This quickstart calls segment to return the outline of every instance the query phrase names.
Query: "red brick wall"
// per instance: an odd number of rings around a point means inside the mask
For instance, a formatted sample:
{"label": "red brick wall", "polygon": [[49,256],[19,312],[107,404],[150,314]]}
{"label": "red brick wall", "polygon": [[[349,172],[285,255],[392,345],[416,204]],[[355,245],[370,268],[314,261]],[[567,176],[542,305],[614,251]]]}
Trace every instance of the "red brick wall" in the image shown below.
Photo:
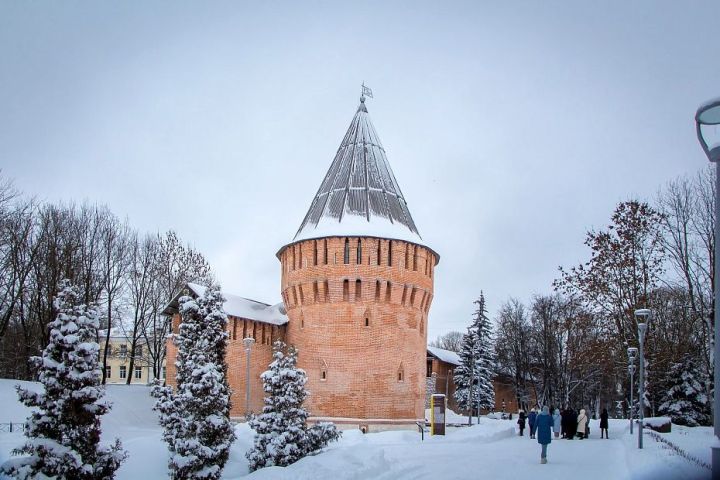
{"label": "red brick wall", "polygon": [[[286,246],[278,255],[282,266],[282,294],[290,320],[287,332],[287,340],[299,349],[299,366],[307,371],[309,395],[307,406],[312,416],[399,420],[423,418],[426,360],[427,318],[433,295],[433,279],[436,257],[429,249],[401,241],[348,237],[349,263],[345,263],[345,237],[333,237],[324,239],[303,241]],[[357,244],[361,240],[361,262],[357,262]]]}
{"label": "red brick wall", "polygon": [[[278,339],[284,340],[285,332],[285,326],[279,327],[229,316],[227,328],[229,339],[226,360],[228,367],[228,381],[232,391],[231,398],[232,406],[231,417],[243,417],[246,412],[246,364],[247,360],[245,348],[242,340],[245,336],[254,338],[255,342],[251,348],[250,359],[251,370],[250,379],[251,394],[250,403],[250,411],[256,413],[262,410],[264,396],[260,375],[267,370],[272,358],[272,342]],[[177,353],[177,348],[171,339],[167,341],[167,383],[174,386],[176,373],[175,364]],[[173,316],[173,332],[177,334],[181,315],[177,314]]]}

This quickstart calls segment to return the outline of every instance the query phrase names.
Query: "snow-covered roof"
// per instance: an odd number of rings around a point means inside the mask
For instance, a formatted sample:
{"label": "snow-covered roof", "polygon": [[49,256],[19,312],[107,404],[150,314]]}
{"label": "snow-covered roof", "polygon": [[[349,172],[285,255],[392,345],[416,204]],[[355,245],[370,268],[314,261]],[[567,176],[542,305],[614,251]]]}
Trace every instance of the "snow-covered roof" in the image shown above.
{"label": "snow-covered roof", "polygon": [[[273,305],[222,292],[225,299],[223,307],[226,314],[234,317],[258,321],[274,325],[283,325],[289,322],[283,302]],[[196,296],[203,296],[207,287],[193,283],[188,283],[187,288]],[[163,312],[167,314],[172,313],[177,310],[177,302],[181,294],[179,293],[165,308]]]}
{"label": "snow-covered roof", "polygon": [[316,238],[335,236],[364,236],[403,240],[417,244],[424,245],[401,191],[388,162],[384,149],[371,121],[363,97],[361,103],[326,175],[312,202],[310,207],[292,242]]}
{"label": "snow-covered roof", "polygon": [[427,349],[428,353],[442,361],[458,366],[462,364],[460,357],[456,352],[451,351],[435,347],[428,346]]}
{"label": "snow-covered roof", "polygon": [[[110,338],[114,338],[129,339],[125,331],[118,327],[112,327],[110,330]],[[107,329],[98,329],[98,338],[102,339],[106,338],[107,333]]]}

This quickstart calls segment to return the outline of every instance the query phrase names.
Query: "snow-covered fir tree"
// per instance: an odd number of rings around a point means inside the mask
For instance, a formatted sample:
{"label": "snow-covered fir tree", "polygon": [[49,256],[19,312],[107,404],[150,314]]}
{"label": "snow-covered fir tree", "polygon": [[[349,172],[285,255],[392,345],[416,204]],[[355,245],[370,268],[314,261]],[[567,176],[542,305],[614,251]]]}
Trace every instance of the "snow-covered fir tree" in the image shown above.
{"label": "snow-covered fir tree", "polygon": [[473,319],[473,323],[463,337],[462,347],[459,353],[462,364],[455,369],[454,378],[456,387],[455,400],[462,408],[467,408],[469,395],[471,390],[472,408],[492,409],[495,404],[494,388],[492,381],[494,373],[494,358],[491,323],[488,317],[483,293],[481,292],[479,299],[474,302],[477,306]]}
{"label": "snow-covered fir tree", "polygon": [[308,394],[304,386],[307,380],[305,371],[296,367],[297,351],[293,346],[288,347],[281,341],[276,341],[273,345],[273,360],[268,369],[261,375],[264,390],[267,395],[264,399],[265,404],[262,413],[251,418],[250,425],[255,432],[254,446],[246,455],[249,461],[250,472],[268,466],[287,466],[327,445],[331,441],[337,440],[341,434],[333,423],[319,423],[309,428],[306,424],[308,413],[303,407],[303,403]]}
{"label": "snow-covered fir tree", "polygon": [[681,362],[673,363],[668,372],[668,380],[670,387],[663,397],[662,402],[658,409],[660,414],[670,416],[673,422],[680,425],[695,426],[711,425],[707,396],[705,392],[705,381],[699,367],[690,355],[686,355]]}
{"label": "snow-covered fir tree", "polygon": [[184,296],[179,299],[181,319],[178,335],[174,337],[177,345],[176,376],[176,392],[171,387],[155,385],[153,395],[158,399],[154,408],[160,413],[160,424],[164,430],[163,437],[170,451],[169,469],[172,479],[220,479],[223,468],[228,459],[230,447],[235,438],[229,415],[231,406],[225,359],[228,337],[226,330],[227,318],[223,310],[224,299],[218,287],[210,287],[196,300],[189,296]]}
{"label": "snow-covered fir tree", "polygon": [[97,307],[82,305],[80,291],[65,280],[58,285],[58,293],[53,305],[58,314],[50,325],[49,343],[40,357],[32,357],[31,362],[38,372],[43,391],[37,393],[17,386],[20,399],[25,405],[36,409],[27,419],[25,433],[27,439],[25,444],[12,453],[24,456],[6,461],[0,468],[1,473],[21,479],[38,478],[44,476],[61,479],[84,480],[112,479],[117,469],[126,457],[119,440],[108,446],[100,446],[100,416],[110,411],[110,404],[102,400],[105,392],[101,385],[98,364],[99,345],[96,341],[99,324]]}

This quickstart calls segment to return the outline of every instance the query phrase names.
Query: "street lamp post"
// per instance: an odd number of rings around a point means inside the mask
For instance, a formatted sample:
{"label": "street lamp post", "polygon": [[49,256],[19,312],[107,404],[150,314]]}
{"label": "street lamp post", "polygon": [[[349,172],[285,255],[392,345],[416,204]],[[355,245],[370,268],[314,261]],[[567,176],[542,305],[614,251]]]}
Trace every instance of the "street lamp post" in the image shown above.
{"label": "street lamp post", "polygon": [[[715,259],[714,272],[720,271],[720,249],[717,243],[720,237],[720,98],[709,101],[699,107],[695,116],[697,137],[708,159],[716,165],[715,212],[715,236],[714,255]],[[714,284],[714,350],[713,354],[714,358],[714,432],[716,439],[712,447],[712,478],[720,478],[720,388],[716,387],[720,384],[720,283],[716,280]]]}
{"label": "street lamp post", "polygon": [[635,311],[635,315],[638,319],[639,360],[639,396],[638,400],[639,406],[638,446],[639,450],[643,448],[644,398],[644,365],[645,361],[644,356],[644,340],[647,329],[647,321],[651,312],[649,309],[639,309]]}
{"label": "street lamp post", "polygon": [[636,370],[635,364],[636,356],[637,358],[638,349],[634,347],[631,347],[627,349],[629,362],[628,367],[628,372],[630,376],[630,403],[629,407],[630,427],[630,434],[633,435],[633,414],[634,404],[633,400],[634,382],[634,374]]}
{"label": "street lamp post", "polygon": [[250,412],[250,392],[251,394],[250,385],[250,365],[251,350],[252,346],[255,342],[254,338],[248,337],[243,339],[243,343],[245,347],[246,357],[246,417],[249,418]]}

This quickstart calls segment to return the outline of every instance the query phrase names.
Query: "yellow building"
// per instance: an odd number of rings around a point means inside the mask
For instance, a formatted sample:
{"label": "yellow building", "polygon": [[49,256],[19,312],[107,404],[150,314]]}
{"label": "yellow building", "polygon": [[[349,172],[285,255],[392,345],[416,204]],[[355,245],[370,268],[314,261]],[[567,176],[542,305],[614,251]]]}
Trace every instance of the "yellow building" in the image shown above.
{"label": "yellow building", "polygon": [[[127,337],[123,330],[118,328],[111,328],[106,371],[106,384],[126,384],[130,377],[130,384],[148,384],[154,380],[151,361],[148,348],[145,339],[141,337],[137,341],[135,356],[131,370],[130,354],[131,348],[131,339]],[[100,360],[102,365],[105,346],[106,330],[99,330]],[[165,363],[160,374],[165,378]]]}

